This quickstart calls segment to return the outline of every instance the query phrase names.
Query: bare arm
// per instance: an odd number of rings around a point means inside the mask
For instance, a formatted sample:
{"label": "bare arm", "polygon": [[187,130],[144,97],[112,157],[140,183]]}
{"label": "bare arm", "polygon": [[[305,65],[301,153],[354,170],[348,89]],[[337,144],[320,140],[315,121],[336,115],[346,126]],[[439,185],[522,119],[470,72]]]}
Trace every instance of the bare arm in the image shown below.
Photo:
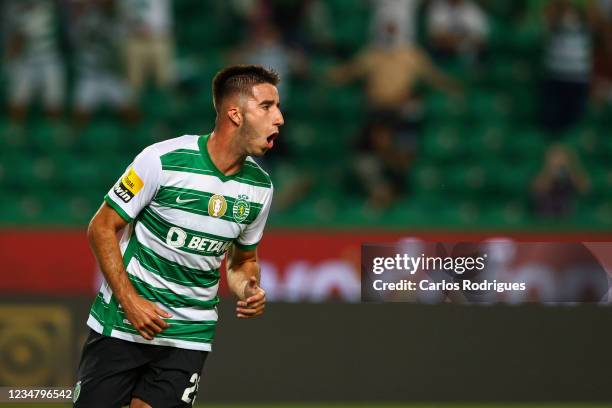
{"label": "bare arm", "polygon": [[260,268],[257,259],[257,254],[256,250],[243,250],[233,245],[228,252],[227,263],[227,279],[230,290],[239,298],[236,311],[239,318],[250,318],[262,315],[265,307],[265,291],[259,286],[260,280]]}
{"label": "bare arm", "polygon": [[338,85],[342,85],[364,76],[367,74],[367,66],[370,55],[367,51],[360,54],[349,62],[333,67],[328,71],[327,75],[329,80]]}
{"label": "bare arm", "polygon": [[153,303],[139,296],[130,281],[123,263],[123,259],[116,233],[126,226],[127,222],[111,207],[104,203],[90,222],[87,232],[88,241],[107,281],[130,322],[139,333],[146,339],[150,340],[158,333],[169,326],[161,317],[172,317]]}
{"label": "bare arm", "polygon": [[430,85],[434,87],[440,91],[445,92],[455,97],[461,97],[463,92],[461,85],[456,81],[444,73],[434,65],[427,55],[420,53],[420,57],[422,62],[422,71],[423,77],[428,83]]}

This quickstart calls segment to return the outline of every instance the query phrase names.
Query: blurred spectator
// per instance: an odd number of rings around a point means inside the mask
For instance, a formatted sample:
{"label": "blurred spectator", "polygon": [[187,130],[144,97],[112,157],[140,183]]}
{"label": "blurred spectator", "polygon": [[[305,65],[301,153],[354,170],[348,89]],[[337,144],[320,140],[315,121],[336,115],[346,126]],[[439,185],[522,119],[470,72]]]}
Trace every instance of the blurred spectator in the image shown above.
{"label": "blurred spectator", "polygon": [[230,0],[231,8],[240,21],[240,24],[247,27],[246,32],[246,36],[249,37],[256,31],[261,24],[269,22],[271,13],[269,2],[264,0]]}
{"label": "blurred spectator", "polygon": [[87,123],[92,112],[100,106],[107,104],[114,108],[119,110],[126,119],[135,117],[134,110],[130,108],[130,100],[129,89],[125,80],[119,42],[121,33],[119,21],[114,0],[104,0],[88,1],[76,0],[71,3],[71,35],[74,51],[76,74],[75,96],[74,100],[75,108],[75,121],[81,125]]}
{"label": "blurred spectator", "polygon": [[[279,30],[271,23],[263,22],[256,30],[251,37],[247,38],[245,44],[236,50],[231,57],[233,63],[240,64],[253,64],[271,68],[279,74],[281,81],[277,86],[283,105],[283,113],[286,119],[291,116],[290,96],[290,86],[294,75],[304,76],[307,71],[307,60],[303,54],[289,48],[282,40]],[[312,185],[311,176],[305,173],[296,172],[296,176],[289,179],[276,194],[275,209],[282,210],[289,207],[300,200],[310,189]],[[264,157],[256,159],[266,170],[281,158],[285,161],[290,161],[292,154],[289,148],[287,140],[291,132],[291,126],[283,127],[282,136],[276,140],[274,149]]]}
{"label": "blurred spectator", "polygon": [[612,105],[612,0],[599,0],[589,2],[591,14],[596,22],[596,39],[594,61],[594,79],[593,88],[596,99]]}
{"label": "blurred spectator", "polygon": [[353,60],[330,71],[330,78],[339,85],[355,79],[365,79],[366,94],[368,101],[368,122],[363,138],[359,144],[360,157],[357,162],[357,172],[369,195],[369,202],[372,207],[382,209],[390,205],[405,189],[407,172],[416,144],[416,134],[421,120],[419,99],[415,95],[414,88],[418,81],[422,79],[439,89],[454,94],[459,94],[459,86],[435,67],[425,52],[415,45],[405,44],[396,40],[397,30],[393,22],[388,24],[386,33],[376,44],[358,54]]}
{"label": "blurred spectator", "polygon": [[329,8],[327,3],[323,0],[304,0],[303,31],[302,39],[304,48],[308,51],[317,51],[323,53],[332,53],[336,52],[334,38],[332,30],[333,25]]}
{"label": "blurred spectator", "polygon": [[576,200],[579,195],[584,194],[589,190],[590,182],[588,177],[583,170],[578,157],[573,151],[559,144],[554,144],[548,149],[543,166],[531,185],[533,204],[536,215],[547,218],[560,218],[570,216],[575,209]]}
{"label": "blurred spectator", "polygon": [[485,50],[489,29],[487,16],[473,0],[435,0],[429,7],[427,11],[427,29],[429,45],[435,57],[441,60],[458,57],[470,61],[477,59],[482,56]]}
{"label": "blurred spectator", "polygon": [[408,43],[415,43],[417,34],[417,12],[422,0],[372,0],[373,12],[372,28],[371,28],[373,41],[378,42],[385,41],[382,37],[386,35],[389,24],[394,25],[397,29],[396,41],[401,44]]}
{"label": "blurred spectator", "polygon": [[305,57],[302,53],[292,50],[284,43],[279,31],[273,24],[267,23],[262,23],[255,31],[252,36],[248,36],[245,43],[234,52],[231,58],[235,63],[254,64],[274,69],[279,75],[282,80],[278,85],[278,89],[281,96],[284,101],[289,99],[289,89],[291,82],[291,77],[293,74],[304,75],[307,69],[307,61]]}
{"label": "blurred spectator", "polygon": [[542,108],[542,122],[545,129],[553,133],[563,132],[576,124],[584,112],[588,96],[589,85],[591,80],[592,58],[592,44],[590,23],[585,12],[568,0],[557,0],[548,4],[545,13],[547,36],[547,41],[544,57],[544,74]]}
{"label": "blurred spectator", "polygon": [[140,94],[150,73],[154,74],[157,87],[167,89],[172,83],[174,78],[173,57],[173,41],[171,4],[170,0],[121,0],[119,3],[122,8],[127,35],[126,42],[126,59],[128,80],[136,96]]}
{"label": "blurred spectator", "polygon": [[326,2],[322,0],[231,0],[232,10],[243,26],[247,27],[245,38],[252,38],[260,32],[263,26],[273,25],[280,34],[283,42],[288,48],[311,52],[334,52],[331,16]]}
{"label": "blurred spectator", "polygon": [[302,25],[309,1],[297,0],[269,0],[270,10],[270,18],[272,23],[279,29],[285,43],[291,46],[301,46],[305,40],[302,29]]}
{"label": "blurred spectator", "polygon": [[14,122],[22,122],[25,118],[28,108],[34,97],[40,93],[46,114],[51,118],[56,118],[60,116],[64,100],[65,88],[64,65],[60,55],[56,33],[56,18],[54,4],[51,0],[22,0],[5,2],[3,23],[6,24],[5,34],[6,38],[5,52],[9,81],[9,115]]}

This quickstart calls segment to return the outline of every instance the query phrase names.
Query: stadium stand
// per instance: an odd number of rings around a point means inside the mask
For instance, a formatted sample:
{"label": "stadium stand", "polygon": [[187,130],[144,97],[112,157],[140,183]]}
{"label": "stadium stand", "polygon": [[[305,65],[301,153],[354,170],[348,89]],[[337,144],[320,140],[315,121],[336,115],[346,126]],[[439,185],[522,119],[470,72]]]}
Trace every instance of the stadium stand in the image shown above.
{"label": "stadium stand", "polygon": [[[410,191],[384,213],[368,210],[350,171],[350,149],[364,121],[364,100],[359,84],[331,89],[324,77],[327,69],[367,44],[370,11],[367,2],[329,1],[336,52],[309,51],[309,76],[291,80],[291,121],[284,136],[293,155],[289,161],[279,157],[270,172],[276,184],[282,186],[286,173],[297,170],[311,173],[317,181],[302,200],[270,217],[273,226],[359,226],[539,229],[609,229],[612,225],[612,174],[609,163],[612,156],[612,140],[608,137],[612,121],[612,105],[591,106],[578,125],[559,138],[577,152],[592,183],[588,194],[579,197],[575,212],[562,219],[539,219],[530,211],[530,184],[540,168],[550,139],[537,125],[538,93],[543,34],[531,9],[523,19],[507,19],[493,7],[489,10],[491,27],[488,56],[478,67],[454,61],[442,67],[465,86],[465,98],[459,102],[427,89],[424,93],[426,115],[415,160],[409,175]],[[234,30],[237,20],[225,7],[211,2],[178,1],[174,3],[177,56],[179,80],[175,93],[150,90],[143,96],[141,122],[128,127],[107,112],[98,113],[83,130],[47,121],[39,109],[31,114],[20,136],[5,117],[0,117],[0,224],[5,225],[81,225],[87,222],[107,190],[133,156],[150,143],[183,134],[203,133],[212,129],[214,114],[210,100],[210,79],[225,63],[228,51],[240,42],[242,30]],[[7,80],[5,76],[0,82],[5,100]]]}

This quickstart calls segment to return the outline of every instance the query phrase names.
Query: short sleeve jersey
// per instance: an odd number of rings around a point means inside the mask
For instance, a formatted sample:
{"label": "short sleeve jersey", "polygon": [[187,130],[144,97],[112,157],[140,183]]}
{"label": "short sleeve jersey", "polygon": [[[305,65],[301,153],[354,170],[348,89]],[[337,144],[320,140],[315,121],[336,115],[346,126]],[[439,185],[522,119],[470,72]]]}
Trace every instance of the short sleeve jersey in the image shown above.
{"label": "short sleeve jersey", "polygon": [[207,148],[208,135],[200,136],[187,135],[149,146],[139,154],[104,198],[106,203],[130,223],[119,244],[129,279],[141,296],[155,303],[174,316],[165,320],[171,325],[151,341],[143,339],[130,324],[107,283],[103,283],[90,312],[88,325],[97,332],[130,341],[192,349],[210,351],[217,319],[218,288],[221,263],[229,246],[234,245],[244,250],[254,249],[261,239],[272,199],[273,189],[269,176],[249,156],[238,173],[228,176],[219,171],[210,158]]}

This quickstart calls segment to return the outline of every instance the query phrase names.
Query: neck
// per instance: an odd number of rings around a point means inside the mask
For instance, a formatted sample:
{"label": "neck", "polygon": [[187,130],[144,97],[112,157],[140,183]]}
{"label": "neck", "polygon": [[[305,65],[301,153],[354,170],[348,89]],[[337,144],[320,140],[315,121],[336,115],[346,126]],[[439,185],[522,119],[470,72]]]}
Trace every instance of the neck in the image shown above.
{"label": "neck", "polygon": [[228,176],[236,173],[240,171],[247,156],[241,150],[237,142],[239,136],[237,130],[223,128],[223,127],[216,126],[214,130],[208,139],[207,144],[208,153],[213,163],[224,175]]}

